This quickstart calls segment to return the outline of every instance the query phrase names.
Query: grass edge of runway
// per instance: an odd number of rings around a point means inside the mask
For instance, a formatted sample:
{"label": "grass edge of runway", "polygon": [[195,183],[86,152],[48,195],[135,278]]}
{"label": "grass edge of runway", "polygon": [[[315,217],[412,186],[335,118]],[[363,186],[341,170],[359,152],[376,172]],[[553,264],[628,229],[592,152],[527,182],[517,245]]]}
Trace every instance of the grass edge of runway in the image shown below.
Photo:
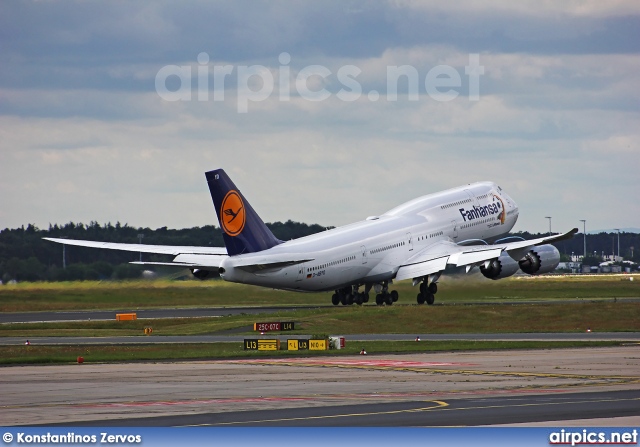
{"label": "grass edge of runway", "polygon": [[332,356],[354,355],[365,349],[368,355],[419,353],[487,350],[548,349],[603,347],[620,346],[621,342],[611,341],[433,341],[369,341],[365,342],[348,342],[346,348],[340,350],[322,351],[244,351],[242,343],[234,342],[177,344],[133,345],[46,345],[38,346],[30,345],[0,346],[0,364],[5,366],[33,364],[63,364],[76,363],[79,356],[83,358],[84,363],[114,363],[148,361],[171,361],[235,359]]}
{"label": "grass edge of runway", "polygon": [[[157,280],[113,281],[83,281],[56,283],[45,282],[8,284],[0,286],[0,312],[24,312],[47,311],[148,309],[172,307],[212,307],[330,305],[332,293],[299,293],[231,283],[220,280],[194,281],[172,281],[161,279]],[[578,276],[516,276],[496,281],[488,280],[478,273],[466,275],[451,275],[442,277],[436,302],[452,304],[533,300],[578,300],[611,299],[640,296],[640,275]],[[416,302],[417,287],[412,287],[410,280],[396,282],[392,287],[400,293],[400,304],[412,304]]]}
{"label": "grass edge of runway", "polygon": [[105,320],[29,323],[8,323],[0,325],[0,337],[85,337],[144,336],[144,328],[153,327],[153,336],[214,335],[254,335],[253,326],[255,322],[295,321],[295,330],[280,335],[287,336],[303,334],[357,334],[430,333],[449,334],[472,333],[529,333],[556,332],[577,333],[591,330],[599,332],[633,332],[639,330],[640,308],[639,303],[620,302],[599,302],[540,304],[465,306],[343,306],[312,309],[284,310],[261,314],[243,314],[220,317],[141,319],[134,321]]}

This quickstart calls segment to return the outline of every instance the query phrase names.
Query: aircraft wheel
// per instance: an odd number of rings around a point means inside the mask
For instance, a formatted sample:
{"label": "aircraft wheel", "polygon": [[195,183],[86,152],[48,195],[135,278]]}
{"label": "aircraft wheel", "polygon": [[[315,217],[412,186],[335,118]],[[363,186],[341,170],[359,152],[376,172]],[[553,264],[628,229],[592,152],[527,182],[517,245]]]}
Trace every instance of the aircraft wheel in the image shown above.
{"label": "aircraft wheel", "polygon": [[343,305],[347,305],[347,296],[344,294],[340,294],[340,303]]}
{"label": "aircraft wheel", "polygon": [[428,293],[426,297],[426,303],[429,305],[433,305],[435,300],[435,296],[431,293]]}
{"label": "aircraft wheel", "polygon": [[386,292],[384,299],[386,304],[390,306],[391,305],[393,304],[393,300],[391,294],[387,293]]}
{"label": "aircraft wheel", "polygon": [[368,303],[369,301],[369,294],[367,293],[363,293],[363,301],[364,303]]}
{"label": "aircraft wheel", "polygon": [[399,295],[397,291],[395,290],[393,290],[390,294],[393,302],[397,302],[399,297]]}
{"label": "aircraft wheel", "polygon": [[423,293],[424,293],[427,286],[425,283],[426,282],[421,282],[419,288],[420,292]]}
{"label": "aircraft wheel", "polygon": [[428,287],[430,293],[434,295],[437,293],[438,287],[436,283],[432,282]]}
{"label": "aircraft wheel", "polygon": [[348,294],[347,295],[347,303],[348,305],[352,305],[354,302],[354,295],[350,293]]}
{"label": "aircraft wheel", "polygon": [[337,293],[336,295],[335,292],[332,296],[332,304],[334,305],[338,305],[340,302],[340,298]]}
{"label": "aircraft wheel", "polygon": [[376,297],[376,305],[381,306],[383,303],[383,296],[381,294],[377,294]]}
{"label": "aircraft wheel", "polygon": [[423,294],[422,293],[418,293],[417,296],[417,303],[421,305],[425,303],[425,298]]}
{"label": "aircraft wheel", "polygon": [[361,296],[364,294],[359,293],[355,295],[355,303],[358,305],[362,305],[363,301],[363,297]]}

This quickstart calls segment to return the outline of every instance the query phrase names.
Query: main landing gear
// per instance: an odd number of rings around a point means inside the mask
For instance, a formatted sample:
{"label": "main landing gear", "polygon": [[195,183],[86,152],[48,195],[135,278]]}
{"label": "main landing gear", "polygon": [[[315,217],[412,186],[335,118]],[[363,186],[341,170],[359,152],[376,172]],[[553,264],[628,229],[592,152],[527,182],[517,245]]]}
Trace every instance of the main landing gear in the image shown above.
{"label": "main landing gear", "polygon": [[433,305],[435,300],[435,295],[438,289],[437,283],[433,281],[429,284],[427,282],[427,278],[425,278],[423,282],[420,283],[420,293],[417,294],[417,304],[424,304],[425,302],[429,305]]}
{"label": "main landing gear", "polygon": [[384,304],[388,305],[392,305],[394,302],[398,301],[399,296],[398,292],[394,290],[389,293],[388,287],[389,283],[385,281],[382,285],[376,285],[376,292],[378,292],[376,296],[376,305],[380,306]]}
{"label": "main landing gear", "polygon": [[347,287],[336,290],[332,297],[332,304],[336,306],[340,304],[345,305],[350,305],[354,304],[361,305],[369,301],[369,293],[373,287],[376,293],[376,305],[391,305],[398,300],[399,296],[398,292],[394,290],[389,292],[388,288],[389,282],[385,282],[381,284],[366,284],[364,292],[359,292],[360,285],[355,285],[351,287]]}
{"label": "main landing gear", "polygon": [[355,304],[360,305],[369,301],[369,295],[368,291],[370,287],[366,288],[365,292],[358,292],[359,286],[355,286],[351,287],[347,287],[340,289],[336,290],[332,297],[332,304],[335,305],[341,304],[344,305],[351,305]]}

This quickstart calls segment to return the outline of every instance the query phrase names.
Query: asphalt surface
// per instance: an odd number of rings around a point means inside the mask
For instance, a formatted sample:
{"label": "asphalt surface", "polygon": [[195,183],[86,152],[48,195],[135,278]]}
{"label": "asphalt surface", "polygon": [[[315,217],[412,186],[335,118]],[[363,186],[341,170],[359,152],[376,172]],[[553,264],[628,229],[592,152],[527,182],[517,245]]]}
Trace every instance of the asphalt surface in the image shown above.
{"label": "asphalt surface", "polygon": [[640,416],[640,390],[588,392],[553,395],[500,396],[464,399],[428,400],[374,404],[348,405],[311,408],[302,408],[178,415],[98,421],[71,422],[63,425],[86,426],[270,426],[338,427],[343,426],[389,427],[418,426],[471,426],[601,418],[605,414],[608,418],[619,417]]}
{"label": "asphalt surface", "polygon": [[309,357],[251,358],[186,362],[151,362],[30,365],[0,368],[0,381],[3,385],[0,426],[45,424],[123,426],[239,425],[328,426],[442,426],[550,423],[572,421],[587,426],[640,425],[640,346],[629,344],[625,346],[547,350],[480,351]]}
{"label": "asphalt surface", "polygon": [[[12,402],[0,411],[0,426],[45,423],[79,426],[173,426],[196,425],[238,426],[468,426],[618,418],[640,418],[640,383],[635,369],[640,332],[588,333],[436,334],[346,334],[347,343],[379,340],[392,341],[410,341],[419,336],[422,342],[446,340],[537,341],[628,341],[626,347],[589,350],[528,351],[505,353],[495,353],[487,360],[488,353],[430,354],[425,358],[435,362],[432,367],[395,365],[400,356],[393,356],[391,361],[381,360],[376,367],[361,363],[361,357],[347,365],[342,358],[327,365],[298,365],[293,361],[285,365],[279,360],[254,365],[196,362],[183,372],[181,362],[169,365],[141,364],[82,367],[77,371],[70,366],[5,368],[6,376],[11,378]],[[84,345],[240,342],[246,338],[309,338],[300,334],[255,334],[229,333],[225,335],[108,337],[39,337],[30,339],[31,345]],[[320,306],[144,309],[135,311],[140,319],[215,317],[242,314],[257,314],[334,306]],[[0,313],[0,323],[113,320],[117,311],[97,311]],[[22,345],[26,340],[21,337],[1,337],[0,345]],[[446,360],[458,358],[463,362],[440,367],[437,361],[441,356]],[[103,396],[97,397],[95,390],[103,388]],[[388,389],[388,397],[377,393]]]}
{"label": "asphalt surface", "polygon": [[[640,332],[605,332],[599,333],[591,332],[589,333],[504,333],[482,334],[353,334],[345,335],[345,341],[350,342],[383,341],[414,341],[418,335],[421,342],[454,340],[461,341],[619,341],[633,343],[640,343]],[[294,334],[290,335],[265,333],[265,335],[252,334],[248,335],[205,335],[183,336],[124,336],[102,337],[39,337],[29,338],[30,345],[106,345],[178,343],[182,344],[191,343],[242,342],[246,339],[265,339],[276,338],[285,343],[289,339],[308,339],[311,335]],[[0,337],[0,345],[22,345],[27,341],[24,337]]]}

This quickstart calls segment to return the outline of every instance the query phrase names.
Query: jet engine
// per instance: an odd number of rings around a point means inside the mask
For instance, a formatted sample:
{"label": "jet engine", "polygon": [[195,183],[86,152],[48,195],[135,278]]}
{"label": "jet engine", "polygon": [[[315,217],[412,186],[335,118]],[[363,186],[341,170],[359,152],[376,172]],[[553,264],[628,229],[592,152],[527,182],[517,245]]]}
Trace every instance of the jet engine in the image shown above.
{"label": "jet engine", "polygon": [[523,272],[532,275],[537,275],[547,273],[553,271],[558,266],[560,259],[560,254],[556,247],[548,244],[539,246],[533,247],[522,259],[518,261],[518,265]]}
{"label": "jet engine", "polygon": [[196,269],[192,269],[191,271],[194,276],[195,277],[201,280],[203,280],[207,278],[212,276],[214,272],[210,271],[211,270]]}
{"label": "jet engine", "polygon": [[515,274],[520,267],[518,263],[505,253],[498,258],[492,260],[487,268],[485,268],[484,264],[480,266],[481,273],[487,278],[495,280],[505,278]]}

